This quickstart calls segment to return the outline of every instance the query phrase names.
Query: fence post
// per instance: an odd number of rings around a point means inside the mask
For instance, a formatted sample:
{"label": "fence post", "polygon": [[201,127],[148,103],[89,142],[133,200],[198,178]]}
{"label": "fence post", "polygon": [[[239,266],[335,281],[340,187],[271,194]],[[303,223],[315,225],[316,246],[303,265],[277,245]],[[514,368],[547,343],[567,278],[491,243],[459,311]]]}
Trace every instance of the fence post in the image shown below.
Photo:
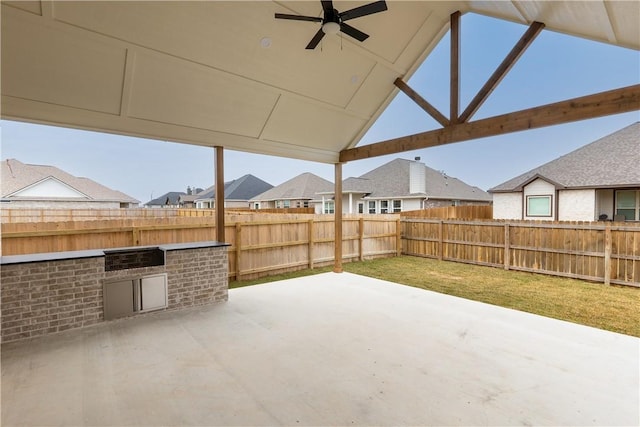
{"label": "fence post", "polygon": [[236,281],[240,281],[241,272],[240,268],[241,256],[241,223],[237,222],[235,226],[235,243],[236,249],[235,258],[236,270]]}
{"label": "fence post", "polygon": [[308,253],[309,265],[309,269],[313,269],[314,267],[314,221],[315,220],[311,219],[308,222]]}
{"label": "fence post", "polygon": [[364,259],[363,247],[364,231],[364,218],[360,216],[359,221],[359,232],[358,230],[359,236],[358,242],[359,252],[359,261],[363,261]]}
{"label": "fence post", "polygon": [[438,260],[442,261],[443,259],[443,220],[440,220],[438,224],[439,224],[438,239]]}
{"label": "fence post", "polygon": [[608,222],[605,226],[605,232],[604,241],[605,245],[604,250],[604,285],[610,285],[611,275],[611,259],[612,245],[611,226]]}
{"label": "fence post", "polygon": [[504,260],[504,268],[505,270],[509,270],[510,266],[510,227],[508,223],[505,223],[504,228],[504,256],[503,254]]}
{"label": "fence post", "polygon": [[136,227],[134,226],[132,229],[132,246],[139,246],[140,244],[140,235],[139,231],[141,231]]}
{"label": "fence post", "polygon": [[402,255],[402,251],[401,230],[401,220],[399,216],[396,221],[396,256],[400,256]]}

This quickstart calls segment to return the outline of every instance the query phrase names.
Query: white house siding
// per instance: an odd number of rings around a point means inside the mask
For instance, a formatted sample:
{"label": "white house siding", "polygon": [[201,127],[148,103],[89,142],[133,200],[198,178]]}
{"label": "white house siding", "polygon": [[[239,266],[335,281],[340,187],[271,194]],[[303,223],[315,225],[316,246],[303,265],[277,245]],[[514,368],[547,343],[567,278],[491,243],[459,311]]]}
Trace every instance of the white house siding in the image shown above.
{"label": "white house siding", "polygon": [[[556,199],[555,189],[554,185],[541,179],[536,179],[524,187],[523,191],[524,211],[524,219],[531,220],[548,220],[550,221],[555,219]],[[526,216],[526,204],[527,196],[545,196],[550,194],[551,198],[551,216]]]}
{"label": "white house siding", "polygon": [[596,193],[594,189],[585,189],[581,190],[563,190],[559,192],[558,197],[559,201],[558,206],[558,220],[563,221],[593,221],[598,218],[595,214],[596,198]]}
{"label": "white house siding", "polygon": [[511,219],[520,220],[523,216],[523,211],[522,192],[515,192],[511,193],[493,193],[493,219]]}
{"label": "white house siding", "polygon": [[409,211],[422,209],[422,198],[418,198],[416,199],[403,199],[402,202],[402,211]]}

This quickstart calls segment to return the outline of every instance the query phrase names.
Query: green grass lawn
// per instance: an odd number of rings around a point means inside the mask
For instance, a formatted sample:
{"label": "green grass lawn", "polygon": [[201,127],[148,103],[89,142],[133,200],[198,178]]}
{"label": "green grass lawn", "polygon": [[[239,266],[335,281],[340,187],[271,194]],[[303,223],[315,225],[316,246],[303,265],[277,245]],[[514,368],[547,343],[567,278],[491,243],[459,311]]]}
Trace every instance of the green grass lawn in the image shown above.
{"label": "green grass lawn", "polygon": [[[537,314],[634,336],[640,337],[640,288],[609,286],[584,281],[523,272],[507,271],[501,269],[408,256],[403,256],[376,260],[343,264],[344,271],[456,296]],[[230,282],[230,288],[250,285],[332,271],[331,267],[307,270],[248,281]]]}

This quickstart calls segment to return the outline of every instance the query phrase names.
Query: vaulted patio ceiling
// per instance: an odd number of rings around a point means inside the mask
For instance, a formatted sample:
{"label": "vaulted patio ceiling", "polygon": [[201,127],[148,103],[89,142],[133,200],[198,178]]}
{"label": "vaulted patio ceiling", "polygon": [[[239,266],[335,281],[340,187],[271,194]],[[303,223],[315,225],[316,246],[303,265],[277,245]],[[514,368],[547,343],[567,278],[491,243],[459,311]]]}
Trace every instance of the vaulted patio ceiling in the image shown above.
{"label": "vaulted patio ceiling", "polygon": [[[640,2],[570,1],[466,1],[388,1],[388,11],[356,19],[349,23],[372,37],[361,43],[347,37],[327,36],[315,50],[304,49],[319,27],[319,23],[275,20],[274,13],[322,16],[320,1],[290,2],[259,1],[209,2],[78,2],[2,1],[2,118],[93,130],[331,163],[348,160],[375,155],[375,151],[354,153],[353,148],[393,98],[449,29],[451,15],[454,11],[479,13],[527,25],[541,21],[546,29],[640,50]],[[367,3],[336,0],[333,5],[342,12]],[[474,132],[473,126],[458,132]]]}

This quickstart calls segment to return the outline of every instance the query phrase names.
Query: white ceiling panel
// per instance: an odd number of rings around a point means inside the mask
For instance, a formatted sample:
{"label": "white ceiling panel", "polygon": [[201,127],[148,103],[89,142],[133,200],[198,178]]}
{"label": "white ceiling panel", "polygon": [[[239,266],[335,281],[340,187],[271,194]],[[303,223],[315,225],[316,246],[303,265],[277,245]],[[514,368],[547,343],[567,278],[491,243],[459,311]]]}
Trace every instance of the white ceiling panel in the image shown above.
{"label": "white ceiling panel", "polygon": [[366,120],[346,115],[335,109],[327,109],[299,99],[283,96],[279,101],[262,135],[263,139],[283,142],[296,141],[296,144],[309,147],[320,146],[332,150],[339,150],[346,145],[366,122]]}
{"label": "white ceiling panel", "polygon": [[2,94],[10,96],[119,115],[124,75],[126,52],[124,48],[101,43],[91,38],[84,38],[72,29],[38,25],[43,18],[11,8],[2,8]]}
{"label": "white ceiling panel", "polygon": [[257,137],[264,126],[278,98],[278,94],[253,82],[248,82],[202,65],[148,52],[137,52],[134,62],[129,104],[127,115],[131,117],[246,136]]}

